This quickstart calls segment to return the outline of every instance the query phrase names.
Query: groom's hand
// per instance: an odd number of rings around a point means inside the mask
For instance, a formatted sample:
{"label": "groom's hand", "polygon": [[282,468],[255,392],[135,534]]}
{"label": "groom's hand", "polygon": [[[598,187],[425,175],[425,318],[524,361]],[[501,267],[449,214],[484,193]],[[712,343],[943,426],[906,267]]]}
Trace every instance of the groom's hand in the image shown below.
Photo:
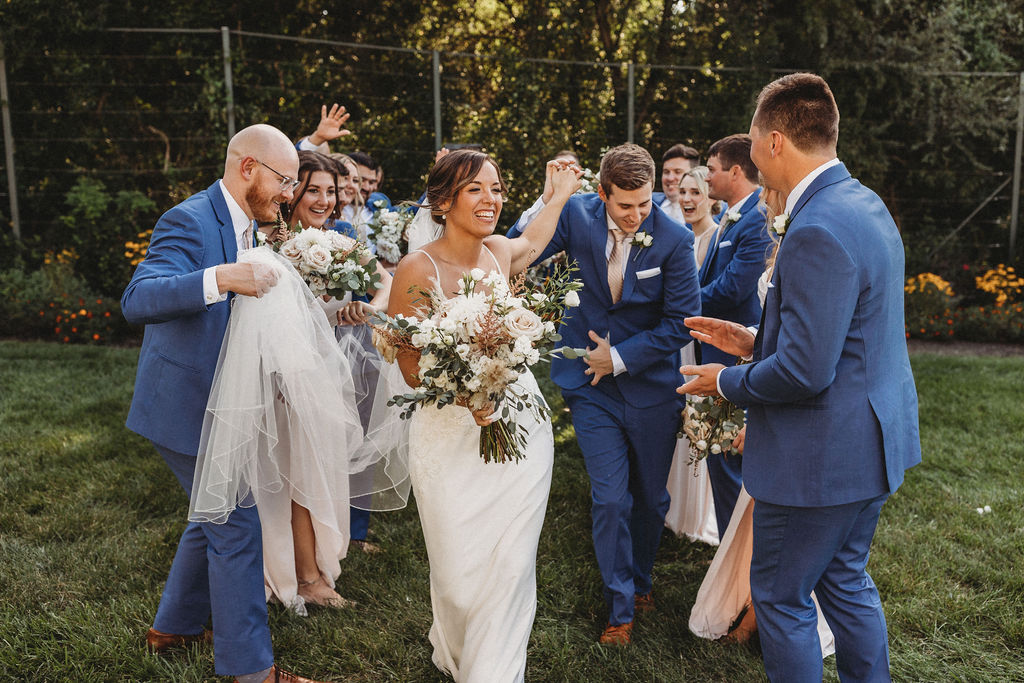
{"label": "groom's hand", "polygon": [[702,397],[711,396],[719,396],[717,385],[718,374],[726,367],[722,364],[707,364],[697,366],[691,365],[683,366],[680,370],[681,374],[688,375],[697,375],[690,381],[685,383],[676,390],[678,394],[689,394]]}
{"label": "groom's hand", "polygon": [[264,264],[236,263],[217,265],[215,269],[216,280],[220,293],[230,292],[259,298],[265,294],[277,283],[278,277],[277,272],[272,268]]}
{"label": "groom's hand", "polygon": [[588,334],[591,340],[595,342],[597,348],[587,349],[588,355],[583,358],[584,362],[588,365],[588,369],[583,372],[588,375],[593,375],[591,386],[597,385],[601,378],[607,375],[613,374],[614,370],[610,349],[610,345],[607,340],[590,330]]}
{"label": "groom's hand", "polygon": [[755,335],[744,326],[734,322],[701,316],[685,318],[683,323],[692,331],[691,336],[697,341],[710,344],[726,353],[740,357],[749,357],[753,352]]}

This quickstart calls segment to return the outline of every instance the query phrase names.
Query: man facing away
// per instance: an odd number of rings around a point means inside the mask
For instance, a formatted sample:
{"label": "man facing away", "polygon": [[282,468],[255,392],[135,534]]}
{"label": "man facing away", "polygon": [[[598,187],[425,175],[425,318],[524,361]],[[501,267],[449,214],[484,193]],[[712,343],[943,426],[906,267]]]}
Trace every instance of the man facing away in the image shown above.
{"label": "man facing away", "polygon": [[[551,373],[571,411],[575,431],[591,483],[593,540],[609,615],[600,643],[629,644],[636,610],[653,609],[651,574],[669,502],[666,484],[674,450],[681,404],[673,391],[678,377],[678,349],[689,340],[683,319],[700,309],[692,231],[667,217],[651,200],[656,166],[647,150],[629,143],[609,150],[601,160],[599,193],[572,196],[563,210],[554,236],[538,262],[562,250],[580,267],[576,275],[584,284],[579,305],[560,328],[566,345],[573,347],[591,346],[588,359],[554,358]],[[516,237],[520,230],[513,228],[507,235]]]}
{"label": "man facing away", "polygon": [[[157,222],[145,260],[138,266],[120,302],[127,321],[146,325],[127,427],[152,441],[190,498],[205,409],[234,295],[260,296],[277,282],[272,271],[236,261],[237,252],[253,245],[255,222],[273,222],[280,204],[292,200],[299,165],[296,150],[286,136],[274,127],[260,124],[243,129],[228,144],[223,178],[166,212]],[[274,666],[264,585],[261,529],[256,507],[238,507],[223,524],[189,522],[181,537],[146,645],[156,653],[212,639],[205,626],[212,616],[215,670],[219,675],[233,675],[243,683],[307,681]]]}
{"label": "man facing away", "polygon": [[755,500],[750,585],[766,670],[772,681],[822,681],[822,666],[812,589],[835,637],[837,671],[843,681],[890,681],[886,622],[875,585],[865,567],[883,503],[903,481],[905,470],[921,461],[917,401],[904,335],[904,250],[898,230],[881,199],[854,179],[836,156],[839,113],[828,84],[815,74],[790,74],[763,88],[751,126],[751,155],[767,185],[787,198],[782,238],[756,338],[740,324],[706,318],[689,321],[695,336],[736,354],[753,354],[754,363],[732,367],[715,364],[683,368],[698,377],[679,389],[700,395],[721,395],[748,410],[743,476],[748,490]]}

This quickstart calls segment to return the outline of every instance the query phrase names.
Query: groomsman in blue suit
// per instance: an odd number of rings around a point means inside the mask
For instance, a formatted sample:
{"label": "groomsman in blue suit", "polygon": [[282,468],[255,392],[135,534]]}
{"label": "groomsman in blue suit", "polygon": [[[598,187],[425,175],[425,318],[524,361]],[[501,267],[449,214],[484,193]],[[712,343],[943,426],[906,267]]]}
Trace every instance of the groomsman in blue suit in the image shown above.
{"label": "groomsman in blue suit", "polygon": [[692,147],[680,143],[671,146],[664,153],[662,159],[662,175],[661,180],[662,192],[653,192],[651,201],[671,218],[682,224],[686,224],[679,201],[680,195],[679,184],[684,174],[699,165],[700,157],[699,152]]}
{"label": "groomsman in blue suit", "polygon": [[[757,282],[765,268],[766,259],[773,246],[765,222],[765,216],[759,206],[760,192],[757,169],[750,158],[750,135],[738,134],[719,139],[709,149],[707,181],[711,198],[727,202],[730,208],[724,215],[699,272],[703,315],[736,322],[748,326],[756,325],[761,315],[761,307],[757,292]],[[712,487],[719,538],[724,538],[742,483],[742,455],[713,454],[708,457],[708,470]],[[737,359],[710,345],[701,345],[702,362],[734,365]]]}
{"label": "groomsman in blue suit", "polygon": [[[298,169],[297,152],[287,137],[274,127],[260,124],[241,130],[228,144],[223,178],[166,212],[156,224],[145,260],[138,266],[120,302],[127,321],[146,325],[127,427],[150,440],[190,497],[206,404],[231,309],[232,295],[260,296],[277,282],[272,273],[235,260],[238,251],[253,246],[255,222],[271,222],[281,203],[292,201]],[[307,680],[274,667],[263,577],[261,527],[255,506],[236,508],[225,524],[189,523],[181,538],[146,645],[155,653],[212,639],[205,626],[212,616],[215,672],[234,676],[243,683]]]}
{"label": "groomsman in blue suit", "polygon": [[[601,161],[599,193],[573,196],[564,207],[554,236],[538,261],[564,250],[580,267],[576,275],[584,284],[579,308],[573,310],[561,330],[566,345],[576,348],[590,346],[588,359],[553,359],[551,374],[571,410],[575,431],[591,482],[593,539],[610,617],[599,642],[610,644],[630,643],[635,609],[653,609],[651,574],[669,502],[666,485],[673,454],[681,404],[674,390],[678,375],[678,350],[690,339],[683,320],[701,309],[691,231],[666,216],[651,200],[655,169],[650,153],[634,144],[609,149]],[[520,234],[515,227],[508,233],[511,238]]]}
{"label": "groomsman in blue suit", "polygon": [[890,681],[886,622],[877,590],[865,567],[882,505],[903,481],[905,470],[920,462],[917,398],[904,335],[904,248],[897,228],[881,199],[854,179],[836,156],[839,113],[829,86],[815,74],[790,74],[771,83],[762,90],[750,129],[753,159],[769,186],[786,196],[786,216],[778,221],[782,239],[756,338],[739,324],[702,318],[690,322],[696,336],[737,354],[753,353],[754,363],[730,368],[715,364],[684,369],[700,376],[679,389],[701,395],[720,394],[748,410],[744,471],[746,487],[754,499],[751,591],[767,674],[772,681],[822,681],[822,662],[812,589],[835,637],[837,670],[842,681]]}

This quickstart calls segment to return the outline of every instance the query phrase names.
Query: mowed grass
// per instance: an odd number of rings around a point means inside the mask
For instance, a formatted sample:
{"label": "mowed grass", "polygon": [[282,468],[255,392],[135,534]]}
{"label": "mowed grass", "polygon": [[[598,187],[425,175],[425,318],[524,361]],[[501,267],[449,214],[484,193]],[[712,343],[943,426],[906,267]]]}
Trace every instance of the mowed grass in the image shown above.
{"label": "mowed grass", "polygon": [[[195,648],[172,657],[149,656],[142,647],[185,519],[187,500],[150,443],[124,429],[138,350],[0,341],[0,681],[215,681],[211,651]],[[924,463],[908,473],[907,482],[884,508],[869,567],[881,593],[889,622],[893,678],[899,681],[1024,681],[1024,389],[1024,358],[964,358],[921,354],[912,357],[920,396]],[[594,644],[605,618],[598,572],[591,547],[588,482],[567,414],[545,383],[555,409],[556,465],[538,561],[539,604],[529,652],[528,681],[764,681],[758,646],[730,647],[696,638],[686,629],[689,611],[714,549],[665,534],[655,571],[657,612],[639,619],[632,648],[606,649]],[[344,561],[339,591],[360,604],[352,610],[319,610],[302,619],[271,605],[270,620],[278,662],[307,676],[345,681],[445,681],[430,662],[428,565],[413,500],[406,510],[373,516],[370,536],[387,549],[383,556],[354,553]],[[834,660],[826,660],[826,680],[836,680]],[[975,509],[987,505],[993,512],[979,516]]]}

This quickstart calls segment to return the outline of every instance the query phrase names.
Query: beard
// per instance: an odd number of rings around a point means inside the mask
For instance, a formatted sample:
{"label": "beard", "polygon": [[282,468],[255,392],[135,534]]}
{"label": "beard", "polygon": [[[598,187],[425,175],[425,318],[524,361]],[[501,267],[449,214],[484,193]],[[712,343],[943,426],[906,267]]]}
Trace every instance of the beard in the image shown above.
{"label": "beard", "polygon": [[278,212],[278,208],[275,202],[276,195],[271,195],[261,192],[259,187],[255,184],[246,189],[245,198],[251,212],[258,223],[267,223],[272,222],[276,219]]}

